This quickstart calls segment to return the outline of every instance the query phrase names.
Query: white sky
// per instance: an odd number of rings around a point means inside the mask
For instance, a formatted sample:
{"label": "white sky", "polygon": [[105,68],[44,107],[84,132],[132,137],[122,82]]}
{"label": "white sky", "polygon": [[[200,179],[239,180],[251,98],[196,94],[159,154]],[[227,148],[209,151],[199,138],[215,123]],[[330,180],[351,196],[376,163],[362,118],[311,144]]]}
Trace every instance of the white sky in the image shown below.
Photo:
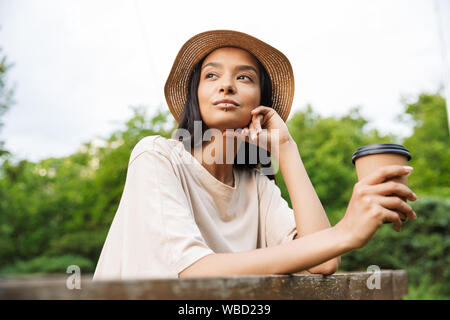
{"label": "white sky", "polygon": [[[355,105],[362,105],[362,114],[383,133],[391,132],[404,137],[411,133],[407,126],[395,124],[394,117],[404,111],[400,99],[404,95],[413,97],[422,92],[435,93],[444,82],[444,67],[438,33],[437,14],[432,0],[282,1],[160,1],[132,0],[124,1],[0,0],[0,45],[14,67],[10,69],[8,80],[9,85],[16,84],[15,98],[17,102],[3,118],[5,125],[0,133],[0,138],[6,142],[6,148],[18,157],[36,161],[51,156],[64,156],[75,152],[83,143],[97,136],[106,136],[131,116],[130,105],[147,105],[150,114],[159,106],[166,107],[163,87],[175,57],[184,42],[197,33],[214,29],[231,29],[248,33],[279,49],[289,58],[294,70],[296,89],[292,112],[304,109],[307,103],[311,103],[315,111],[325,116],[342,115]],[[447,51],[450,55],[450,0],[437,0],[443,25]]]}

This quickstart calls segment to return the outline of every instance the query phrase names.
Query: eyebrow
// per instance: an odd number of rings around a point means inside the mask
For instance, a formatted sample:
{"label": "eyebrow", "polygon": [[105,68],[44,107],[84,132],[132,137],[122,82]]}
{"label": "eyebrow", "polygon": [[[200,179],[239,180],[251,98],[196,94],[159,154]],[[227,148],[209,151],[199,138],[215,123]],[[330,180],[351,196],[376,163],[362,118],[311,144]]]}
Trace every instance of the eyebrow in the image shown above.
{"label": "eyebrow", "polygon": [[[239,65],[234,68],[240,71],[246,70],[250,70],[254,71],[257,75],[259,75],[258,71],[252,66],[248,65]],[[203,66],[202,70],[207,67],[209,66],[216,67],[222,67],[224,66],[220,63],[215,62],[211,62]]]}

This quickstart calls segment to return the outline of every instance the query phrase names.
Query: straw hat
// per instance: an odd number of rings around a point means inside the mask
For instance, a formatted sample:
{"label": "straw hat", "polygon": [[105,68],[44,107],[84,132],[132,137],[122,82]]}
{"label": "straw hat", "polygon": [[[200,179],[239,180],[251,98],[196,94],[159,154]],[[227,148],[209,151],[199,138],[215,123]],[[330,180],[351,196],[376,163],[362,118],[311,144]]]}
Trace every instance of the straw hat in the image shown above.
{"label": "straw hat", "polygon": [[213,30],[197,34],[189,39],[182,47],[178,53],[164,87],[164,92],[169,109],[177,122],[179,122],[187,96],[190,76],[196,64],[200,61],[207,55],[216,49],[222,47],[237,47],[246,50],[255,56],[259,60],[266,70],[270,78],[272,86],[272,106],[284,121],[287,121],[292,104],[294,93],[294,79],[292,67],[286,56],[281,52],[273,47],[258,39],[245,33],[229,30]]}

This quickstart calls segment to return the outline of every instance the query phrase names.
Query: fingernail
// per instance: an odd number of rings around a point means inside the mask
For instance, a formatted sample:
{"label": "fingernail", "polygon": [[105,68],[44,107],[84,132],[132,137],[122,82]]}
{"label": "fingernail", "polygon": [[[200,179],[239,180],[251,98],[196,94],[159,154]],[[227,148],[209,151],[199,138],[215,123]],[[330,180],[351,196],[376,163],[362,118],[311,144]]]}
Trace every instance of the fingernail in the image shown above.
{"label": "fingernail", "polygon": [[418,197],[414,192],[413,195],[417,201]]}
{"label": "fingernail", "polygon": [[409,166],[404,166],[405,169],[409,170],[413,170],[413,167]]}

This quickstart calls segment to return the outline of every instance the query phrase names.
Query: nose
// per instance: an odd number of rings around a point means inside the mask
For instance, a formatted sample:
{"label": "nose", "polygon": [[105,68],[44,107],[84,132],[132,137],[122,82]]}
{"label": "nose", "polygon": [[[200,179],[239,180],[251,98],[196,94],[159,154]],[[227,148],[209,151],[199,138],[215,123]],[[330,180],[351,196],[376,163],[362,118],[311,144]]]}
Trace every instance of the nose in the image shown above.
{"label": "nose", "polygon": [[220,90],[221,94],[222,92],[232,94],[235,92],[235,88],[234,85],[230,79],[225,79],[221,82],[220,86]]}

